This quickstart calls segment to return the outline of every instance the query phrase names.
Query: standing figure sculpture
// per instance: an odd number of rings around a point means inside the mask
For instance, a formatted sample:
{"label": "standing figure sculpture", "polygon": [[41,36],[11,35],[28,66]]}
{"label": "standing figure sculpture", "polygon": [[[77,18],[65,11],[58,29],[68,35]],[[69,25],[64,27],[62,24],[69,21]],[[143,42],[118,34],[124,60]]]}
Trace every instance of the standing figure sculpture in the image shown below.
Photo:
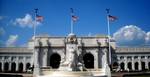
{"label": "standing figure sculpture", "polygon": [[65,69],[69,71],[74,71],[79,70],[78,66],[79,62],[78,61],[77,48],[77,43],[76,36],[74,34],[70,34],[68,37],[66,45],[66,54],[65,59],[62,63],[61,61],[60,68],[61,69]]}

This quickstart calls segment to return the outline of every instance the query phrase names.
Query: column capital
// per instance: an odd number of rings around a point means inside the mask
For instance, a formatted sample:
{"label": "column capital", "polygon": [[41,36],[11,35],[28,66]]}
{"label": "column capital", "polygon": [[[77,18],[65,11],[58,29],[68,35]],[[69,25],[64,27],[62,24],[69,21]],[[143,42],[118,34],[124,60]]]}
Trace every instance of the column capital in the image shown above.
{"label": "column capital", "polygon": [[35,52],[39,52],[40,50],[40,48],[35,48],[34,50]]}
{"label": "column capital", "polygon": [[48,52],[48,48],[44,48],[43,50],[44,52]]}
{"label": "column capital", "polygon": [[138,56],[139,61],[141,58],[141,56]]}
{"label": "column capital", "polygon": [[148,59],[148,56],[145,56],[145,59]]}
{"label": "column capital", "polygon": [[108,48],[106,47],[104,48],[102,48],[102,52],[108,52]]}
{"label": "column capital", "polygon": [[131,60],[134,60],[134,56],[130,57],[133,59]]}

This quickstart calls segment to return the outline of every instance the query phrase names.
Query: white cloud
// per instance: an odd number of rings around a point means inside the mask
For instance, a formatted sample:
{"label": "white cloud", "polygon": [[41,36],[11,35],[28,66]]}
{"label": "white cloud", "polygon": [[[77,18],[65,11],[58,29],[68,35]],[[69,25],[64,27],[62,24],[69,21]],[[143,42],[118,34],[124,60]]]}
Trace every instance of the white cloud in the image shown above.
{"label": "white cloud", "polygon": [[4,28],[0,27],[0,36],[5,34],[5,32]]}
{"label": "white cloud", "polygon": [[146,35],[146,39],[145,37],[146,43],[149,43],[150,45],[150,32],[147,32]]}
{"label": "white cloud", "polygon": [[22,27],[31,27],[29,28],[33,27],[33,24],[36,25],[36,26],[42,24],[40,22],[36,22],[35,24],[35,22],[30,14],[26,14],[25,17],[21,18],[16,18],[15,22],[12,24],[17,25],[18,25]]}
{"label": "white cloud", "polygon": [[18,35],[10,35],[7,41],[6,40],[6,45],[7,47],[11,47],[15,46],[18,39]]}
{"label": "white cloud", "polygon": [[[145,44],[145,40],[146,36],[147,35],[145,31],[141,30],[142,29],[134,25],[128,25],[123,27],[113,34],[113,37],[116,41],[118,45],[129,45],[127,46],[131,45],[138,46],[136,45],[141,45]],[[150,32],[149,35],[150,37]]]}

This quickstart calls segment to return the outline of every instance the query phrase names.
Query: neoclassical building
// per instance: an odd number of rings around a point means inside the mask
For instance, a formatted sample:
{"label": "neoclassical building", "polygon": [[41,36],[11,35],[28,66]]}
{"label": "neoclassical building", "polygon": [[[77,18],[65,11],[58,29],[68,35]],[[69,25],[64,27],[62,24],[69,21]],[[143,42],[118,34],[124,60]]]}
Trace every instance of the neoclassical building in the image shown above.
{"label": "neoclassical building", "polygon": [[113,51],[113,55],[112,57],[113,61],[112,63],[116,71],[143,71],[150,70],[150,47],[144,46],[142,47],[117,47],[115,51],[114,53]]}
{"label": "neoclassical building", "polygon": [[0,72],[26,72],[33,63],[33,49],[29,49],[26,47],[22,48],[24,47],[17,48],[19,47],[6,47],[8,48],[3,47],[5,48],[0,48]]}
{"label": "neoclassical building", "polygon": [[[27,72],[31,67],[35,70],[33,70],[33,74],[39,75],[42,77],[43,75],[47,75],[51,74],[51,71],[76,71],[77,75],[79,75],[79,73],[77,72],[85,73],[81,75],[87,75],[87,71],[88,73],[92,73],[88,75],[99,76],[108,76],[108,74],[110,74],[109,66],[108,68],[109,62],[109,56],[108,47],[109,43],[107,42],[108,38],[105,36],[89,36],[79,37],[74,34],[70,34],[67,36],[62,37],[56,36],[36,36],[34,41],[34,39],[33,38],[29,40],[28,45],[27,47],[8,47],[0,48],[0,72],[14,72],[12,73],[19,72]],[[115,42],[115,41],[111,39],[110,43],[111,49],[111,58],[112,70],[115,71],[136,71],[149,70],[150,68],[150,47],[116,47]]]}
{"label": "neoclassical building", "polygon": [[[41,75],[41,76],[45,75],[49,75],[51,71],[66,71],[70,72],[75,71],[79,73],[80,73],[81,70],[83,74],[80,75],[104,76],[108,76],[108,74],[110,74],[109,66],[108,65],[109,60],[108,55],[109,57],[108,46],[108,41],[107,43],[108,38],[106,36],[94,37],[96,36],[86,37],[78,37],[74,34],[69,34],[69,35],[65,37],[47,36],[36,36],[35,39],[36,40],[32,39],[28,42],[28,47],[22,48],[13,48],[15,47],[9,48],[0,48],[0,68],[1,72],[25,72],[31,67],[35,68],[33,74],[37,75]],[[115,43],[114,41],[109,44],[111,44],[111,48],[115,50]]]}

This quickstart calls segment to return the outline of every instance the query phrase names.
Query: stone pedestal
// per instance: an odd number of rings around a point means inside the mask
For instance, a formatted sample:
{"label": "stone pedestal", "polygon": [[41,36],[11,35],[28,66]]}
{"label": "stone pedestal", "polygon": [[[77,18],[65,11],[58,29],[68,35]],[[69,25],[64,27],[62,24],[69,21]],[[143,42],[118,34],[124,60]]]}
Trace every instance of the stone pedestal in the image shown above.
{"label": "stone pedestal", "polygon": [[34,52],[34,73],[33,71],[34,76],[36,76],[40,74],[39,70],[40,72],[39,65],[39,49],[35,49]]}
{"label": "stone pedestal", "polygon": [[103,69],[106,70],[104,71],[107,76],[107,77],[111,77],[111,73],[110,68],[108,64],[108,60],[107,55],[108,57],[107,53],[108,55],[108,50],[105,48],[102,50],[104,54],[103,56],[104,56],[103,60],[104,59],[103,61],[105,62],[103,63],[104,65]]}
{"label": "stone pedestal", "polygon": [[43,54],[44,52],[43,57],[43,67],[46,67],[47,65],[47,61],[48,53],[48,49],[46,48],[42,51],[44,51]]}

